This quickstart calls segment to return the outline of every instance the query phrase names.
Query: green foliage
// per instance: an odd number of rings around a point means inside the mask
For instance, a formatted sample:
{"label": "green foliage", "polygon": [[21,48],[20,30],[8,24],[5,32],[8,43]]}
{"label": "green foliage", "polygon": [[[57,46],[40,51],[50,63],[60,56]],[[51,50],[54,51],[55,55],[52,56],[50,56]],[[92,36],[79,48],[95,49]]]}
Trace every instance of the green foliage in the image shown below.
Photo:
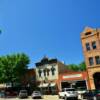
{"label": "green foliage", "polygon": [[68,64],[68,68],[71,70],[75,71],[79,71],[79,66],[74,64],[70,64],[69,66]]}
{"label": "green foliage", "polygon": [[9,82],[13,84],[15,82],[20,82],[21,80],[21,79],[25,73],[28,67],[28,65],[30,61],[28,56],[23,53],[19,54],[15,54],[3,56],[0,57],[0,83],[3,83],[1,82],[5,83],[9,83]]}
{"label": "green foliage", "polygon": [[75,71],[85,71],[86,70],[86,66],[85,62],[81,62],[79,65],[73,64],[68,65],[68,69]]}
{"label": "green foliage", "polygon": [[85,62],[81,62],[79,65],[81,71],[85,71],[86,70],[86,66]]}

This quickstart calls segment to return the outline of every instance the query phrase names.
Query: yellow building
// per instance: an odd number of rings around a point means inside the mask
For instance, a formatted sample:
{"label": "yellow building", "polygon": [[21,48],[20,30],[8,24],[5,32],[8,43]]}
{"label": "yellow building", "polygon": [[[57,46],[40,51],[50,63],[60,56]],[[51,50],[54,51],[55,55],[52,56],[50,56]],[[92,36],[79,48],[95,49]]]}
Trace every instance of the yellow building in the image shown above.
{"label": "yellow building", "polygon": [[85,60],[87,68],[88,80],[87,79],[88,85],[88,89],[92,90],[95,89],[100,89],[100,29],[95,29],[88,27],[87,26],[81,34],[81,38],[83,50]]}

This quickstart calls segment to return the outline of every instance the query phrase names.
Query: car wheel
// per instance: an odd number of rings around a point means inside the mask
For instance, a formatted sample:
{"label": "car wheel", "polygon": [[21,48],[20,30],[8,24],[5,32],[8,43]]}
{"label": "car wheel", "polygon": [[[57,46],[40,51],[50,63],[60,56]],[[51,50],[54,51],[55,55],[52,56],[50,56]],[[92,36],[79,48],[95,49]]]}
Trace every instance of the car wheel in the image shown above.
{"label": "car wheel", "polygon": [[74,100],[78,100],[78,96],[77,98],[76,96]]}
{"label": "car wheel", "polygon": [[39,98],[42,99],[41,95]]}
{"label": "car wheel", "polygon": [[67,96],[65,94],[64,99],[65,100],[67,100]]}
{"label": "car wheel", "polygon": [[59,99],[61,99],[60,95],[59,97],[58,95]]}

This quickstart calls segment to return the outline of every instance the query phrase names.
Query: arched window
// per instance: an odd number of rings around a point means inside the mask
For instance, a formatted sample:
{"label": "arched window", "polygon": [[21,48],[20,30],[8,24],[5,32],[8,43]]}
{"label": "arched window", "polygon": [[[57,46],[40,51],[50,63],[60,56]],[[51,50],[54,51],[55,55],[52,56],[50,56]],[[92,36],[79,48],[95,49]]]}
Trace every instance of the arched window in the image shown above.
{"label": "arched window", "polygon": [[97,90],[100,89],[100,72],[97,72],[93,74],[94,81],[95,87]]}
{"label": "arched window", "polygon": [[49,74],[50,70],[48,68],[47,70],[47,76],[49,76]]}
{"label": "arched window", "polygon": [[43,72],[44,72],[44,76],[46,76],[46,69],[44,69]]}
{"label": "arched window", "polygon": [[56,69],[54,67],[53,65],[51,69],[52,75],[55,75],[55,71]]}
{"label": "arched window", "polygon": [[41,77],[42,70],[41,72],[40,68],[38,71],[39,77]]}

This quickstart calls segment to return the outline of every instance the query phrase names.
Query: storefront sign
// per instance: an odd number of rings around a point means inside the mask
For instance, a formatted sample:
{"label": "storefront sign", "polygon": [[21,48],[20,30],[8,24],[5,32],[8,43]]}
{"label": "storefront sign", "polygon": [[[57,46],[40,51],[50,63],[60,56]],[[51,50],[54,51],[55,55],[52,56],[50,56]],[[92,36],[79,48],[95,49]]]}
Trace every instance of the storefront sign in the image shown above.
{"label": "storefront sign", "polygon": [[82,74],[76,74],[72,75],[69,75],[63,76],[63,79],[70,78],[75,78],[82,77]]}

